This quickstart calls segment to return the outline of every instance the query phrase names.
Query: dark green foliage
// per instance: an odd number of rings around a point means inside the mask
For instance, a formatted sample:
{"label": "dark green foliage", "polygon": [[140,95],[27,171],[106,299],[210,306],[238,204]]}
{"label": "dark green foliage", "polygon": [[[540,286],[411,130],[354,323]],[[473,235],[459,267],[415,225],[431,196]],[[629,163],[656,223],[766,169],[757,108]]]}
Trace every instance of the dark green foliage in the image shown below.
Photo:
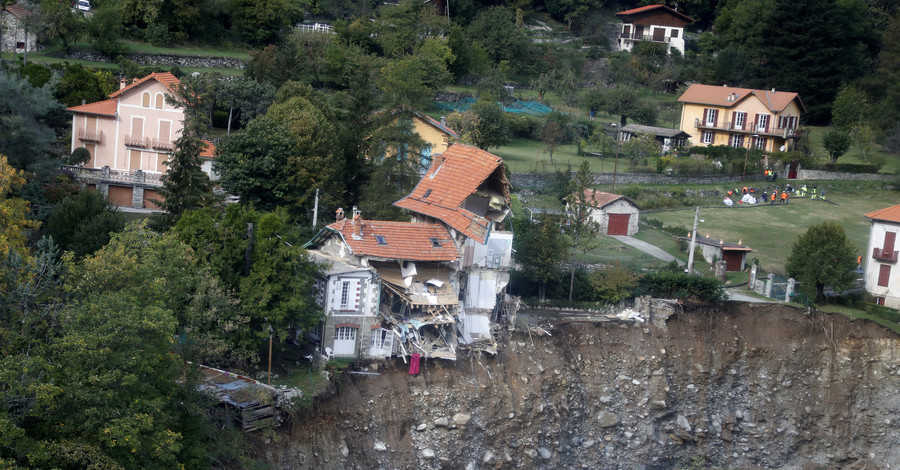
{"label": "dark green foliage", "polygon": [[514,219],[515,235],[513,240],[514,246],[514,258],[521,266],[521,271],[527,279],[538,284],[538,290],[537,295],[540,300],[546,300],[547,284],[552,279],[559,278],[561,273],[560,266],[567,252],[566,242],[562,234],[562,217],[553,215],[542,215],[534,222],[521,218]]}
{"label": "dark green foliage", "polygon": [[637,200],[641,194],[642,190],[641,186],[635,184],[631,184],[625,188],[622,192],[623,195],[633,200]]}
{"label": "dark green foliage", "polygon": [[[361,190],[359,205],[365,218],[375,220],[408,220],[409,216],[391,204],[410,194],[431,163],[430,148],[413,129],[413,121],[406,110],[398,110],[392,113],[383,113],[375,119],[377,127],[369,139],[369,152],[371,156],[369,164],[369,180]],[[392,118],[388,123],[383,121]]]}
{"label": "dark green foliage", "polygon": [[649,295],[654,297],[698,300],[704,302],[721,302],[727,299],[726,295],[721,283],[715,279],[693,275],[679,271],[663,270],[642,275],[634,296]]}
{"label": "dark green foliage", "polygon": [[820,302],[824,300],[824,288],[829,285],[835,292],[850,288],[855,278],[854,270],[856,266],[856,251],[846,234],[842,226],[834,222],[827,221],[812,226],[794,243],[792,251],[787,260],[785,267],[789,275],[801,282],[800,291],[811,297],[816,296]]}
{"label": "dark green foliage", "polygon": [[127,47],[122,41],[124,28],[119,10],[114,6],[95,8],[90,18],[87,22],[87,32],[94,42],[94,47],[109,58],[115,58],[120,55],[127,53]]}
{"label": "dark green foliage", "polygon": [[514,73],[521,73],[526,71],[536,63],[531,61],[532,46],[523,29],[516,26],[514,15],[508,9],[501,7],[493,7],[479,12],[467,29],[467,33],[470,40],[482,46],[493,64],[498,64],[502,61],[508,61]]}
{"label": "dark green foliage", "polygon": [[288,28],[302,18],[302,13],[298,4],[284,0],[230,0],[227,7],[234,30],[242,40],[249,44],[260,46],[276,43],[287,33]]}
{"label": "dark green foliage", "polygon": [[62,251],[72,251],[77,258],[93,253],[108,243],[112,234],[122,230],[125,224],[124,217],[108,200],[105,196],[94,190],[83,190],[72,197],[67,197],[53,209],[43,226],[44,233],[52,238]]}
{"label": "dark green foliage", "polygon": [[569,301],[573,302],[576,262],[576,256],[579,251],[583,253],[588,251],[593,247],[599,231],[599,225],[592,217],[594,207],[585,192],[593,186],[594,176],[590,169],[589,163],[584,159],[579,169],[573,176],[569,185],[569,195],[567,199],[567,210],[569,222],[566,226],[566,230],[569,236],[569,248],[571,249]]}
{"label": "dark green foliage", "polygon": [[0,70],[0,110],[0,154],[6,155],[14,168],[33,171],[47,164],[51,156],[51,145],[56,138],[54,128],[48,124],[56,113],[62,112],[62,107],[52,95],[49,86],[38,88],[32,87],[28,80]]}
{"label": "dark green foliage", "polygon": [[620,125],[625,126],[629,118],[646,125],[654,125],[656,120],[656,110],[653,105],[640,99],[634,90],[625,88],[616,88],[605,90],[595,88],[587,93],[584,99],[584,103],[589,109],[605,111],[610,114],[620,116]]}
{"label": "dark green foliage", "polygon": [[68,107],[80,105],[84,102],[90,103],[104,100],[108,98],[108,92],[113,86],[111,82],[112,76],[108,77],[110,82],[105,83],[101,83],[100,75],[78,64],[66,65],[64,75],[55,88],[54,94],[61,103]]}
{"label": "dark green foliage", "polygon": [[831,159],[831,163],[836,163],[837,159],[847,151],[852,143],[852,139],[849,133],[840,129],[833,129],[825,134],[823,138],[823,146],[829,154]]}
{"label": "dark green foliage", "polygon": [[83,165],[89,161],[91,157],[90,152],[84,147],[77,147],[68,158],[67,164],[77,166]]}
{"label": "dark green foliage", "polygon": [[883,164],[877,163],[865,164],[843,163],[828,163],[821,165],[821,169],[828,171],[844,172],[851,173],[876,173],[879,171]]}
{"label": "dark green foliage", "polygon": [[477,131],[473,136],[473,143],[480,148],[486,150],[504,145],[510,140],[510,134],[505,113],[496,102],[485,100],[479,100],[472,108],[478,119],[478,127]]}
{"label": "dark green foliage", "polygon": [[640,278],[632,269],[621,265],[617,264],[600,269],[591,274],[590,279],[594,298],[599,301],[610,304],[617,303],[632,296]]}

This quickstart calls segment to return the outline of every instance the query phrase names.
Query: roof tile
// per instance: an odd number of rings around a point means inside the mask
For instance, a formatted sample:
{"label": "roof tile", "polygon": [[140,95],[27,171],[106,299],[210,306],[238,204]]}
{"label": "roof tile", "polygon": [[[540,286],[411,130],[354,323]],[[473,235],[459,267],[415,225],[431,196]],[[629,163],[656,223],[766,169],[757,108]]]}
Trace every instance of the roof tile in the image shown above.
{"label": "roof tile", "polygon": [[882,209],[878,210],[865,214],[865,217],[875,220],[887,221],[892,222],[896,222],[900,223],[900,205],[895,205]]}
{"label": "roof tile", "polygon": [[154,72],[147,76],[133,82],[127,86],[110,94],[110,98],[114,98],[150,80],[155,80],[165,86],[171,93],[178,93],[178,85],[181,83],[179,79],[169,72]]}
{"label": "roof tile", "polygon": [[[681,102],[717,106],[729,108],[735,106],[749,96],[757,96],[762,103],[770,110],[775,113],[783,111],[792,101],[797,100],[801,110],[806,110],[798,94],[794,92],[750,89],[734,87],[693,84],[677,100]],[[733,101],[728,97],[732,95],[737,95]]]}
{"label": "roof tile", "polygon": [[[353,222],[349,219],[344,219],[326,226],[331,230],[341,233],[345,242],[354,254],[392,259],[419,261],[456,261],[460,256],[457,247],[445,226],[438,224],[362,220],[361,240],[353,237]],[[375,236],[383,237],[387,244],[379,244]],[[431,239],[436,239],[440,246],[435,246]]]}
{"label": "roof tile", "polygon": [[117,109],[117,101],[113,99],[105,100],[67,108],[67,111],[87,114],[91,114],[109,116],[114,116]]}

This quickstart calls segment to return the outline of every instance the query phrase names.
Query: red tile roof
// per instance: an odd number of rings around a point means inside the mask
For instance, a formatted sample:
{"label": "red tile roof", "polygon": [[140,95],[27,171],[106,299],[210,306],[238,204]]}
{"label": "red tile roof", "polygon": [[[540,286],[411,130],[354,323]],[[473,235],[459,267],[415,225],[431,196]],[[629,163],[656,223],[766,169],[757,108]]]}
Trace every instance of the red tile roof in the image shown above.
{"label": "red tile roof", "polygon": [[[420,261],[455,261],[460,257],[459,252],[446,227],[438,224],[361,220],[362,227],[360,240],[353,237],[353,223],[349,218],[326,226],[329,230],[340,233],[354,255],[379,257],[389,259]],[[379,244],[376,236],[384,237],[385,244]],[[434,246],[432,239],[438,240],[440,246]]]}
{"label": "red tile roof", "polygon": [[[733,87],[692,84],[677,101],[688,103],[726,107],[727,108],[735,106],[749,96],[756,96],[771,112],[776,113],[783,111],[792,101],[796,100],[801,110],[805,112],[805,108],[798,94],[794,92],[761,90]],[[731,95],[736,95],[733,100],[729,99]]]}
{"label": "red tile roof", "polygon": [[660,4],[655,5],[649,5],[616,13],[616,16],[628,16],[645,13],[655,10],[661,9],[679,18],[688,23],[694,22],[694,19],[667,6]]}
{"label": "red tile roof", "polygon": [[117,109],[117,101],[113,99],[101,101],[67,108],[67,111],[86,114],[90,114],[108,116],[114,116]]}
{"label": "red tile roof", "polygon": [[594,190],[589,188],[584,190],[585,203],[586,202],[590,203],[593,207],[602,208],[612,203],[621,199],[628,202],[636,207],[638,207],[636,203],[625,196]]}
{"label": "red tile roof", "polygon": [[24,6],[16,4],[17,5],[9,5],[4,8],[18,18],[21,19],[25,18],[27,16],[36,14],[27,10]]}
{"label": "red tile roof", "polygon": [[896,222],[900,223],[900,205],[895,205],[882,209],[878,210],[865,214],[865,217],[875,220],[885,221],[892,222]]}
{"label": "red tile roof", "polygon": [[[499,168],[505,184],[505,177],[502,173],[502,159],[479,148],[461,144],[452,144],[442,156],[435,157],[431,167],[418,184],[411,194],[394,203],[395,206],[440,220],[468,237],[483,243],[487,238],[490,220],[461,207],[467,198],[474,193]],[[508,188],[504,183],[503,196],[508,199]]]}
{"label": "red tile roof", "polygon": [[216,146],[215,144],[209,141],[204,141],[205,145],[201,152],[199,156],[203,158],[215,158]]}
{"label": "red tile roof", "polygon": [[147,76],[133,82],[127,86],[110,94],[110,98],[114,98],[146,82],[150,80],[155,80],[165,86],[170,91],[173,93],[177,93],[180,80],[172,74],[168,72],[159,73],[155,72]]}

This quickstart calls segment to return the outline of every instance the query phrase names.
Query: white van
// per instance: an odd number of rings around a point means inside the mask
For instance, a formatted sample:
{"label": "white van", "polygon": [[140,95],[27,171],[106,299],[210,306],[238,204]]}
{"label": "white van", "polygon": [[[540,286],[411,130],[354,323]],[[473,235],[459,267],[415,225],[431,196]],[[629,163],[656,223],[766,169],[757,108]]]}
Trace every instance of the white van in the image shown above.
{"label": "white van", "polygon": [[76,3],[76,8],[83,11],[89,11],[91,10],[91,6],[89,0],[78,0],[77,5]]}

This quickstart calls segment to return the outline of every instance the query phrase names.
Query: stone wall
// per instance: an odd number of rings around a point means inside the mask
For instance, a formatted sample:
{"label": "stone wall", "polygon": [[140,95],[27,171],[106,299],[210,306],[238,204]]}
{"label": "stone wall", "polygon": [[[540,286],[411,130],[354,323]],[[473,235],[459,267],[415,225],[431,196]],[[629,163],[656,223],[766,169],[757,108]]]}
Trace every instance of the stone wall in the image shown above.
{"label": "stone wall", "polygon": [[[241,59],[234,58],[182,56],[164,55],[138,54],[129,54],[125,57],[143,66],[150,65],[209,68],[242,69],[245,67],[245,62]],[[79,51],[71,53],[67,56],[68,59],[81,60],[95,62],[104,62],[109,63],[114,61],[101,53]]]}
{"label": "stone wall", "polygon": [[[616,184],[710,184],[741,181],[741,175],[699,175],[695,176],[685,175],[669,175],[653,173],[617,173],[615,177]],[[551,184],[552,175],[536,173],[511,173],[511,182],[515,188],[542,188]],[[613,180],[613,173],[594,173],[594,184],[611,184]]]}
{"label": "stone wall", "polygon": [[801,169],[798,172],[798,180],[839,180],[862,181],[875,181],[890,180],[892,177],[888,175],[857,173],[837,172],[817,170]]}

